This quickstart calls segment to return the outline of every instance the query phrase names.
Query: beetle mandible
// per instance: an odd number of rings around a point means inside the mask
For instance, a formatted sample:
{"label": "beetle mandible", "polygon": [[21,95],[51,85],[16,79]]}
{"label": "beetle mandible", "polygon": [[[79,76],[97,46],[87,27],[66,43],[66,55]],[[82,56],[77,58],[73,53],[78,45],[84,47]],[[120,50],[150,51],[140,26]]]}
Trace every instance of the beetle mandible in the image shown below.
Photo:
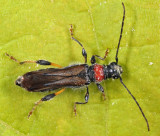
{"label": "beetle mandible", "polygon": [[28,91],[35,92],[41,92],[59,89],[61,89],[61,90],[55,93],[50,94],[40,99],[35,105],[29,113],[28,118],[31,116],[37,105],[44,101],[47,101],[53,98],[64,91],[66,87],[67,88],[79,88],[85,86],[86,86],[87,91],[85,97],[85,102],[75,102],[74,105],[74,111],[76,116],[76,105],[79,104],[84,104],[88,103],[89,98],[89,94],[88,85],[92,82],[94,82],[97,86],[100,91],[101,91],[104,98],[105,100],[105,95],[103,87],[100,84],[100,82],[109,78],[116,79],[120,79],[121,83],[131,96],[133,98],[142,114],[147,124],[148,131],[150,130],[148,121],[142,109],[136,99],[129,90],[123,82],[122,78],[121,77],[122,71],[123,73],[122,68],[118,63],[118,54],[121,40],[122,36],[124,23],[125,15],[125,7],[123,3],[122,1],[123,10],[123,14],[122,23],[119,40],[115,58],[116,61],[111,63],[107,65],[104,65],[96,64],[96,58],[103,60],[106,58],[109,51],[108,48],[106,51],[104,57],[101,57],[97,55],[92,55],[91,60],[92,65],[90,67],[87,63],[87,53],[83,46],[78,40],[73,37],[73,31],[72,24],[70,29],[71,35],[71,39],[78,43],[82,48],[82,54],[85,60],[85,64],[77,64],[62,68],[60,65],[44,60],[30,61],[23,61],[21,62],[16,59],[12,56],[10,56],[7,52],[6,55],[11,59],[19,63],[19,64],[30,63],[36,63],[42,65],[51,65],[59,68],[53,68],[41,69],[37,71],[32,71],[27,73],[22,76],[18,77],[18,78],[15,83],[19,86],[22,87]]}

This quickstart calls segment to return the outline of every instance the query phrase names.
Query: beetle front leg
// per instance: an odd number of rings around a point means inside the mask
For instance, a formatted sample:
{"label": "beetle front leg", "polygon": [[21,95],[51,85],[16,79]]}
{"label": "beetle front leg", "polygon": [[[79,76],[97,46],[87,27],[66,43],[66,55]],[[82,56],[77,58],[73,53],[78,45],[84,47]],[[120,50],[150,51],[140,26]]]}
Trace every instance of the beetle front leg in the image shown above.
{"label": "beetle front leg", "polygon": [[87,91],[85,97],[85,102],[75,102],[74,105],[74,109],[75,115],[77,115],[76,110],[76,104],[84,104],[88,103],[89,97],[89,93],[88,88],[87,86]]}
{"label": "beetle front leg", "polygon": [[71,23],[70,34],[71,32],[71,39],[77,42],[82,48],[82,54],[85,59],[85,63],[87,63],[87,53],[83,46],[78,40],[73,37],[73,28]]}
{"label": "beetle front leg", "polygon": [[50,65],[60,68],[63,67],[59,65],[45,60],[29,61],[31,60],[25,61],[23,61],[21,62],[16,59],[12,56],[7,53],[6,54],[9,58],[22,65],[22,64],[27,63],[36,63],[40,65]]}
{"label": "beetle front leg", "polygon": [[105,59],[107,56],[109,52],[109,49],[107,49],[105,53],[105,56],[103,58],[97,55],[93,55],[91,58],[91,62],[92,64],[96,63],[95,57],[96,57],[102,60],[106,60]]}
{"label": "beetle front leg", "polygon": [[98,83],[96,84],[99,90],[101,91],[105,101],[105,99],[106,99],[103,87],[99,84]]}

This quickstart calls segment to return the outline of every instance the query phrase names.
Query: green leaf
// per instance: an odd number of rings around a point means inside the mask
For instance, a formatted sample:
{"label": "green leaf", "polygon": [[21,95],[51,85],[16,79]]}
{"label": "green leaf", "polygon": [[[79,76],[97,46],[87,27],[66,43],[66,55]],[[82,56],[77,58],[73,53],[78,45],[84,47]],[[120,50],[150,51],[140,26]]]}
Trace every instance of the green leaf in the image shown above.
{"label": "green leaf", "polygon": [[108,80],[101,83],[104,88],[107,99],[105,102],[102,98],[102,95],[94,84],[89,85],[90,96],[89,103],[85,105],[77,105],[77,116],[75,117],[73,110],[74,101],[84,101],[84,97],[86,90],[85,88],[77,89],[67,89],[63,94],[59,95],[52,100],[40,104],[28,121],[27,116],[35,102],[50,92],[36,93],[30,93],[14,84],[17,77],[29,71],[40,69],[46,67],[33,64],[27,64],[21,65],[9,59],[5,54],[6,52],[20,61],[29,60],[36,60],[43,59],[65,66],[77,63],[84,63],[84,59],[81,54],[81,48],[76,42],[71,40],[69,30],[72,23],[74,31],[74,37],[78,39],[84,46],[88,54],[88,65],[92,55],[96,54],[104,57],[105,50],[108,48],[110,49],[109,55],[105,61],[97,60],[97,63],[109,65],[109,62],[115,61],[115,55],[120,33],[123,11],[122,5],[120,1],[98,1],[94,0],[78,1],[58,1],[52,0],[40,1],[34,0],[30,1],[20,0],[9,1],[1,0],[0,3],[0,92],[0,136],[21,136],[25,135],[32,136],[62,136],[66,135],[91,136],[128,136],[132,135],[137,136],[145,135],[160,136],[159,128],[160,124],[160,110],[159,106],[160,100],[160,73],[159,69],[160,65],[160,22],[159,0],[131,1],[123,1],[126,8],[126,15],[124,24],[124,28],[119,55],[119,63],[123,68],[123,73],[122,77],[125,84],[136,98],[143,110],[149,122],[151,131],[147,131],[146,123],[133,99],[129,95],[125,89],[118,80]]}

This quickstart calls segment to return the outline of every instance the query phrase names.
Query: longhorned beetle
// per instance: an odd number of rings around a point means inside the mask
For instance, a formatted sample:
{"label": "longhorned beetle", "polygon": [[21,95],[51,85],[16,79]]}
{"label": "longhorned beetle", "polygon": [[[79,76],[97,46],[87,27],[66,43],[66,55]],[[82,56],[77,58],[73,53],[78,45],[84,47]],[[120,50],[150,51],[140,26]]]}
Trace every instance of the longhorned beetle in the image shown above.
{"label": "longhorned beetle", "polygon": [[37,71],[34,71],[28,72],[22,76],[18,77],[18,78],[15,83],[19,86],[26,89],[27,91],[36,92],[41,92],[59,89],[61,89],[61,90],[55,93],[50,94],[40,99],[29,113],[28,118],[31,116],[37,105],[44,101],[47,101],[53,98],[64,91],[66,87],[67,88],[79,88],[85,86],[86,86],[87,91],[85,97],[85,102],[75,102],[74,105],[74,111],[76,116],[76,105],[79,104],[84,104],[88,103],[89,98],[89,94],[88,85],[92,82],[94,82],[97,86],[100,91],[101,91],[104,98],[105,100],[105,95],[103,87],[100,84],[101,81],[111,78],[114,79],[119,79],[121,83],[131,96],[133,98],[142,114],[147,124],[148,131],[150,130],[148,121],[142,109],[136,99],[128,89],[124,83],[121,77],[122,71],[123,73],[122,68],[118,63],[118,54],[123,30],[125,15],[125,7],[123,3],[122,2],[123,10],[123,14],[121,30],[117,49],[115,59],[116,61],[111,63],[107,65],[103,65],[97,64],[95,58],[97,58],[103,60],[106,58],[109,51],[108,48],[106,51],[104,57],[101,57],[97,55],[92,55],[91,60],[92,65],[90,67],[87,63],[87,53],[83,46],[78,40],[73,37],[73,33],[72,24],[70,29],[71,35],[72,40],[73,40],[79,44],[82,48],[82,54],[85,60],[85,64],[77,64],[62,68],[60,65],[44,60],[32,61],[26,61],[20,62],[12,56],[6,53],[6,55],[10,57],[10,59],[14,60],[20,64],[29,63],[36,63],[42,65],[51,65],[59,68],[53,68],[41,69]]}

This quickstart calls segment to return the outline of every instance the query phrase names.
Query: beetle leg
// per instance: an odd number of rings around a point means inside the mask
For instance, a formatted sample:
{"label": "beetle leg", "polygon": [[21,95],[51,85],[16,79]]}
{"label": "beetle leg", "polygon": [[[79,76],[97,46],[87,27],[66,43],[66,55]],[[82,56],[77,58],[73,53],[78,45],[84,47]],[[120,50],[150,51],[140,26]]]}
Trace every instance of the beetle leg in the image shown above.
{"label": "beetle leg", "polygon": [[35,105],[29,113],[28,115],[28,119],[32,114],[33,112],[36,108],[41,102],[50,100],[57,95],[61,93],[65,90],[65,88],[55,93],[47,95],[39,100],[39,101],[35,103]]}
{"label": "beetle leg", "polygon": [[87,86],[87,91],[85,97],[85,102],[75,102],[74,105],[74,110],[76,116],[76,104],[84,104],[88,103],[89,97],[89,93],[88,88]]}
{"label": "beetle leg", "polygon": [[105,101],[105,99],[106,99],[103,87],[99,84],[98,83],[96,84],[99,90],[101,91]]}
{"label": "beetle leg", "polygon": [[91,62],[92,64],[96,63],[95,57],[96,57],[102,60],[106,60],[105,59],[107,56],[109,52],[109,51],[108,47],[103,58],[97,55],[93,55],[91,58]]}
{"label": "beetle leg", "polygon": [[70,34],[71,32],[71,39],[77,42],[82,48],[82,54],[85,59],[85,63],[87,63],[87,53],[83,46],[78,40],[73,37],[73,28],[71,23]]}
{"label": "beetle leg", "polygon": [[20,64],[29,63],[36,63],[40,65],[51,65],[59,68],[63,67],[59,65],[45,60],[29,61],[23,61],[21,62],[16,59],[12,56],[7,53],[5,54],[9,57],[11,57],[9,58]]}

